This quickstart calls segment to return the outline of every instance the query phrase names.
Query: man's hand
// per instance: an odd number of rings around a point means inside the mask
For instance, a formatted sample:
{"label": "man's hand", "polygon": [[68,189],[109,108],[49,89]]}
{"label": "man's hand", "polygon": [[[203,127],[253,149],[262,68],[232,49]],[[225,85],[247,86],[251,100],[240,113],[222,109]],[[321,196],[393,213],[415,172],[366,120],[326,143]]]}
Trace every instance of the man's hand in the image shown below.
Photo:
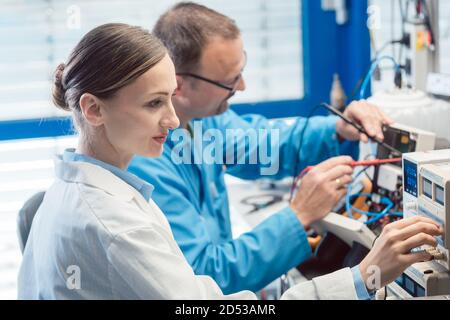
{"label": "man's hand", "polygon": [[[363,127],[370,136],[383,140],[384,138],[382,129],[383,125],[388,125],[394,122],[388,117],[377,107],[363,100],[359,100],[351,103],[344,111],[344,115]],[[368,138],[365,134],[361,134],[358,130],[340,118],[336,125],[336,131],[339,136],[344,139],[353,141],[360,140],[363,142],[368,142]]]}
{"label": "man's hand", "polygon": [[302,180],[301,185],[291,202],[290,207],[296,214],[301,224],[307,229],[312,223],[325,217],[336,204],[347,192],[346,186],[352,181],[353,168],[349,165],[353,159],[347,156],[341,156],[328,159],[314,167]]}

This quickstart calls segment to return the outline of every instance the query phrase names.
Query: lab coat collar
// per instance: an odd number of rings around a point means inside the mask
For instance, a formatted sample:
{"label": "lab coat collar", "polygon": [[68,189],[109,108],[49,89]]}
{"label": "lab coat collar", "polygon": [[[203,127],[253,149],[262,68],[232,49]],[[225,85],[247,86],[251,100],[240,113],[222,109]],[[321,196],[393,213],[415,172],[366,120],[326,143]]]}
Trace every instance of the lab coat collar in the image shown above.
{"label": "lab coat collar", "polygon": [[55,161],[55,173],[58,178],[65,181],[85,184],[103,190],[108,193],[125,201],[130,201],[134,198],[143,198],[139,192],[109,171],[97,165],[85,162],[67,162],[63,161],[61,156],[56,156]]}
{"label": "lab coat collar", "polygon": [[75,152],[75,149],[70,149],[66,149],[62,156],[62,160],[66,162],[72,162],[70,161],[80,162],[78,161],[85,162],[97,165],[111,172],[116,176],[138,191],[143,197],[148,202],[151,197],[154,187],[150,184],[139,178],[133,174],[110,164],[88,156],[83,154],[79,154]]}

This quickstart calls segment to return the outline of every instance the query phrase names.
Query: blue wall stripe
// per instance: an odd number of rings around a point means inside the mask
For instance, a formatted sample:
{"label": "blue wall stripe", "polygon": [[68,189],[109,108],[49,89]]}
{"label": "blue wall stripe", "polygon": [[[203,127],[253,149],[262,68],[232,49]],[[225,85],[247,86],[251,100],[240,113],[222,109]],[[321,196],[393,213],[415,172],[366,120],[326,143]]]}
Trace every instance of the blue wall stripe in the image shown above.
{"label": "blue wall stripe", "polygon": [[69,135],[74,134],[72,123],[70,117],[53,117],[55,118],[32,119],[8,121],[4,121],[0,122],[0,140],[12,140],[19,139],[38,138]]}

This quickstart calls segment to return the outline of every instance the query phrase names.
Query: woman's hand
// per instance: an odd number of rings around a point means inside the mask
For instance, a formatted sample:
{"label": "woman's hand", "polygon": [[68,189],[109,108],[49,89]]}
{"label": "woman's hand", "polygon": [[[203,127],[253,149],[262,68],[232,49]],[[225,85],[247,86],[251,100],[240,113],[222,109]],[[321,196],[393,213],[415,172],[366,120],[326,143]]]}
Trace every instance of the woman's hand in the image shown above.
{"label": "woman's hand", "polygon": [[[437,242],[435,236],[443,235],[443,230],[437,223],[430,219],[425,217],[417,216],[400,220],[392,223],[385,226],[380,236],[375,242],[373,247],[369,253],[362,261],[359,266],[363,280],[369,290],[379,289],[377,286],[382,287],[396,279],[406,268],[415,263],[430,260],[432,257],[427,251],[412,253],[411,249],[424,245],[437,246]],[[375,288],[373,281],[376,270],[380,271],[379,272],[378,284]]]}

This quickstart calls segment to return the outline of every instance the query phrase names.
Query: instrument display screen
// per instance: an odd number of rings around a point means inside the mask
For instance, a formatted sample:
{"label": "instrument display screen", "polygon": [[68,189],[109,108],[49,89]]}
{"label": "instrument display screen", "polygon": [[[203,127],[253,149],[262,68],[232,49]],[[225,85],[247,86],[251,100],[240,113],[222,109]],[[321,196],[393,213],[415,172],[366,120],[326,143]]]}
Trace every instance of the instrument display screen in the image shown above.
{"label": "instrument display screen", "polygon": [[414,163],[407,160],[403,160],[404,182],[404,188],[405,192],[406,192],[416,197],[417,197],[417,164]]}
{"label": "instrument display screen", "polygon": [[432,199],[432,182],[429,180],[425,178],[422,178],[422,180],[423,194],[429,198],[430,199]]}
{"label": "instrument display screen", "polygon": [[444,205],[444,188],[440,187],[442,186],[435,185],[435,201],[440,204],[443,205]]}

